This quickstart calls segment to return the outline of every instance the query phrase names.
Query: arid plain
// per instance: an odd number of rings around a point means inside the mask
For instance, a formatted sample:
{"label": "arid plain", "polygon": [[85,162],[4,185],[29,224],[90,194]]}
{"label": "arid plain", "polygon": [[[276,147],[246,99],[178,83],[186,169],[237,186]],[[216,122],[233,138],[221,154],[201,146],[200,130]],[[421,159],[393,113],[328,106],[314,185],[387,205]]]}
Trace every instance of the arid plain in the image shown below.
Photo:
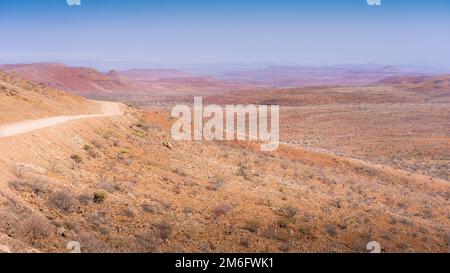
{"label": "arid plain", "polygon": [[[178,71],[143,71],[99,73],[91,70],[35,64],[30,68],[7,66],[0,80],[1,125],[27,120],[66,115],[92,115],[96,117],[70,122],[15,136],[0,139],[0,252],[67,252],[66,246],[69,241],[79,241],[86,252],[367,252],[367,242],[378,241],[385,252],[450,252],[450,88],[448,76],[398,75],[389,68],[352,77],[347,71],[320,85],[316,70],[308,71],[310,81],[292,80],[292,87],[263,82],[250,73],[246,79],[229,74],[222,77],[198,77]],[[177,102],[190,103],[194,95],[203,95],[205,103],[228,104],[277,104],[281,106],[281,146],[276,152],[262,153],[257,142],[174,142],[169,134],[173,120],[170,116],[171,105]],[[121,115],[97,117],[102,112],[99,103],[66,92],[76,93],[91,98],[120,101]]]}

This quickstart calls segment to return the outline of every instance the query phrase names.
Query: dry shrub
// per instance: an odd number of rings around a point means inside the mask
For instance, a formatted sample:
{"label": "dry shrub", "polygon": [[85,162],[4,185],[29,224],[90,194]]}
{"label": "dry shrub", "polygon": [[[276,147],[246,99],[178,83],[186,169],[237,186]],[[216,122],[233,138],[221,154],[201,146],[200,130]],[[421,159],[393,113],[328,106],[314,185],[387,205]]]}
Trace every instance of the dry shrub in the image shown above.
{"label": "dry shrub", "polygon": [[137,247],[141,252],[152,253],[157,251],[157,244],[152,230],[149,229],[135,236],[136,240],[136,245]]}
{"label": "dry shrub", "polygon": [[19,224],[18,224],[16,219],[13,214],[9,211],[0,211],[0,233],[3,233],[11,237],[17,236],[16,235],[16,234],[19,228]]}
{"label": "dry shrub", "polygon": [[327,224],[325,227],[327,234],[333,237],[336,237],[337,235],[337,233],[338,229],[336,225]]}
{"label": "dry shrub", "polygon": [[29,239],[33,242],[49,237],[54,231],[51,225],[43,218],[36,215],[33,215],[28,218],[24,224],[23,229],[24,227],[24,231]]}
{"label": "dry shrub", "polygon": [[292,236],[293,238],[292,231],[288,229],[277,229],[275,233],[275,238],[279,241],[286,243],[292,241]]}
{"label": "dry shrub", "polygon": [[289,221],[285,218],[279,218],[277,221],[277,226],[280,228],[287,228],[289,225]]}
{"label": "dry shrub", "polygon": [[379,171],[376,170],[368,167],[363,166],[359,166],[354,168],[355,172],[363,175],[370,176],[374,177],[379,175]]}
{"label": "dry shrub", "polygon": [[77,236],[76,240],[80,243],[81,247],[81,251],[84,253],[107,253],[111,252],[107,244],[94,235],[89,233],[81,233],[81,234]]}
{"label": "dry shrub", "polygon": [[149,213],[151,214],[159,212],[160,208],[158,204],[152,203],[146,203],[142,204],[142,209],[145,213]]}
{"label": "dry shrub", "polygon": [[111,193],[118,192],[124,192],[125,190],[125,188],[121,184],[117,182],[112,182],[104,181],[97,184],[97,188],[100,189],[104,190]]}
{"label": "dry shrub", "polygon": [[298,213],[298,209],[296,207],[289,205],[287,206],[282,207],[284,208],[279,209],[277,213],[278,215],[283,216],[288,218],[292,218],[293,217]]}
{"label": "dry shrub", "polygon": [[163,221],[159,223],[153,225],[156,229],[157,233],[160,238],[164,240],[168,240],[172,235],[173,231],[172,225],[165,221]]}
{"label": "dry shrub", "polygon": [[285,252],[289,252],[289,251],[292,247],[292,242],[282,242],[280,246],[279,247],[280,251]]}
{"label": "dry shrub", "polygon": [[123,215],[129,218],[132,218],[136,217],[136,213],[133,209],[129,208],[124,208],[122,212]]}
{"label": "dry shrub", "polygon": [[49,198],[49,204],[54,207],[59,209],[62,211],[67,212],[71,212],[74,206],[75,206],[79,203],[78,202],[74,196],[74,195],[68,192],[64,191],[59,191],[55,193]]}
{"label": "dry shrub", "polygon": [[26,192],[33,193],[37,195],[43,195],[49,192],[48,185],[47,187],[48,182],[42,179],[37,178],[33,179],[28,179],[22,178],[24,179],[17,179],[17,178],[9,182],[9,187],[19,192]]}
{"label": "dry shrub", "polygon": [[135,126],[145,131],[148,131],[151,126],[151,124],[142,119],[135,125]]}
{"label": "dry shrub", "polygon": [[246,237],[244,237],[240,239],[240,245],[243,247],[248,248],[250,245],[250,239]]}
{"label": "dry shrub", "polygon": [[95,227],[100,227],[108,223],[108,219],[107,218],[106,213],[102,212],[96,212],[89,214],[87,217],[88,222],[94,226]]}
{"label": "dry shrub", "polygon": [[92,142],[91,140],[91,144],[98,149],[99,149],[103,148],[102,144],[98,141],[97,140],[93,140]]}
{"label": "dry shrub", "polygon": [[213,216],[217,218],[227,214],[227,213],[231,211],[232,207],[226,204],[222,204],[220,205],[219,205],[214,208],[213,207],[212,214],[215,215]]}
{"label": "dry shrub", "polygon": [[84,149],[91,158],[95,159],[97,157],[97,153],[96,152],[92,147],[93,146],[88,145],[84,145],[83,149]]}
{"label": "dry shrub", "polygon": [[187,175],[187,173],[185,169],[178,167],[174,169],[173,172],[174,173],[182,177],[186,177]]}
{"label": "dry shrub", "polygon": [[240,166],[237,172],[237,175],[242,177],[246,180],[251,180],[251,175],[247,167],[245,166]]}
{"label": "dry shrub", "polygon": [[226,184],[226,180],[222,177],[218,176],[214,176],[216,177],[211,178],[208,183],[207,189],[214,191],[216,191],[220,189]]}
{"label": "dry shrub", "polygon": [[25,174],[25,170],[24,166],[23,166],[19,164],[12,164],[11,166],[11,170],[13,174],[16,178],[21,179],[23,178]]}
{"label": "dry shrub", "polygon": [[91,195],[89,194],[83,193],[79,195],[78,198],[77,198],[80,203],[84,205],[89,205],[93,203],[93,199]]}
{"label": "dry shrub", "polygon": [[251,219],[246,221],[243,227],[243,229],[253,233],[256,233],[261,226],[261,221],[258,219]]}

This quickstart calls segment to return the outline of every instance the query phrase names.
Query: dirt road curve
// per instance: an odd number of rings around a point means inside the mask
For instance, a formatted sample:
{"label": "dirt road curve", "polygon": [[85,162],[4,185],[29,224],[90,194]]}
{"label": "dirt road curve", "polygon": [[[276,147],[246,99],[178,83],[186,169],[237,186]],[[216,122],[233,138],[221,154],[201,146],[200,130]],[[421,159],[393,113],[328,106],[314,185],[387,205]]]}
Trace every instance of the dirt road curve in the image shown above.
{"label": "dirt road curve", "polygon": [[0,125],[0,138],[13,136],[33,131],[52,126],[59,124],[65,123],[71,121],[83,119],[104,117],[122,115],[119,104],[111,102],[98,102],[101,107],[102,114],[90,115],[59,116],[48,118],[36,120],[31,120],[5,125]]}

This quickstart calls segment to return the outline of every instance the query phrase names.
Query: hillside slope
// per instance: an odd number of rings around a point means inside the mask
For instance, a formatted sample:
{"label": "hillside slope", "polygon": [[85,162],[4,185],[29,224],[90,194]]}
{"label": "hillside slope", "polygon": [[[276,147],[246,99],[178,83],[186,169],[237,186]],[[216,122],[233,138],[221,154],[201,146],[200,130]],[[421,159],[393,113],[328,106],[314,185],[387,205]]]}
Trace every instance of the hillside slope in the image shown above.
{"label": "hillside slope", "polygon": [[384,79],[379,82],[381,84],[398,86],[396,87],[404,89],[420,94],[422,94],[436,98],[450,98],[450,75],[442,75],[440,76],[399,76],[389,77]]}
{"label": "hillside slope", "polygon": [[98,113],[98,104],[78,96],[61,92],[47,87],[20,80],[16,77],[10,74],[0,72],[0,124],[10,123],[30,119],[35,119],[61,115],[92,114]]}
{"label": "hillside slope", "polygon": [[49,87],[56,88],[61,90],[75,92],[83,94],[93,92],[119,92],[145,90],[146,86],[125,78],[116,76],[115,74],[103,74],[96,70],[91,68],[79,67],[70,67],[63,64],[41,63],[37,63],[33,64],[9,65],[0,66],[0,70],[7,72],[14,73],[20,78],[38,84],[43,84]]}
{"label": "hillside slope", "polygon": [[0,140],[0,170],[2,174],[0,181],[0,232],[30,248],[45,252],[67,252],[66,244],[73,239],[81,243],[83,252],[330,252],[366,252],[367,242],[377,240],[385,252],[447,252],[449,247],[450,217],[450,185],[445,181],[391,168],[304,150],[296,147],[284,146],[274,153],[261,153],[258,145],[249,143],[181,142],[172,144],[169,132],[171,121],[164,109],[142,112],[129,108],[123,117],[81,121],[45,129],[37,134],[30,134]]}

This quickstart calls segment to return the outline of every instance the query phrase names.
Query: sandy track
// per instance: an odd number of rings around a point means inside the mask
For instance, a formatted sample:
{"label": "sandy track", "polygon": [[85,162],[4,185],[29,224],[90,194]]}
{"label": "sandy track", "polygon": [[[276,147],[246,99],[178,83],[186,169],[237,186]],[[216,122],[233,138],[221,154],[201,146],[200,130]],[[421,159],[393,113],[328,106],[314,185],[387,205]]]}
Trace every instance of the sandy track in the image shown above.
{"label": "sandy track", "polygon": [[121,115],[123,114],[120,108],[119,103],[107,102],[98,102],[100,105],[102,114],[84,115],[59,116],[36,120],[29,120],[7,125],[0,125],[0,138],[14,136],[37,130],[56,125],[72,121],[77,120],[92,118],[96,118]]}

